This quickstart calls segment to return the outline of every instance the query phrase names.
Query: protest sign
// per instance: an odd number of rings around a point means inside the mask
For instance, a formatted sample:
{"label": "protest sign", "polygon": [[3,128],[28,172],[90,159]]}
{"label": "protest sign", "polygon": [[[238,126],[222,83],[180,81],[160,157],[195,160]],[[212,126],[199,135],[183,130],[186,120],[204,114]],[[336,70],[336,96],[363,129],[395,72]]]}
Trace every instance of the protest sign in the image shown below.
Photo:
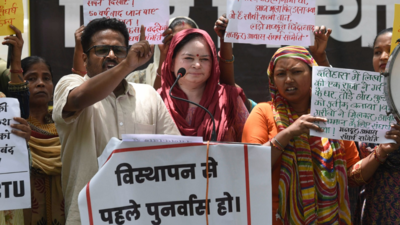
{"label": "protest sign", "polygon": [[[80,193],[78,200],[81,219],[82,224],[152,224],[156,225],[165,224],[205,224],[207,214],[210,224],[272,224],[272,203],[270,147],[238,144],[210,144],[209,154],[207,159],[207,144],[201,143],[182,143],[176,144],[124,141],[120,141],[106,162]],[[209,183],[207,189],[207,168],[209,176]]]}
{"label": "protest sign", "polygon": [[386,112],[390,111],[385,98],[384,89],[384,78],[379,73],[359,70],[322,67],[313,67],[312,84],[311,113],[314,116],[327,118],[327,123],[317,122],[314,123],[318,125],[325,131],[323,133],[310,130],[310,135],[335,139],[358,141],[370,143],[393,143],[394,141],[384,137],[386,132],[391,129],[391,124],[395,123],[395,118],[391,115],[387,116]]}
{"label": "protest sign", "polygon": [[162,33],[168,28],[169,12],[169,0],[148,0],[144,1],[126,0],[84,0],[84,22],[86,26],[92,19],[105,17],[108,18],[115,18],[125,23],[128,29],[129,35],[129,45],[133,44],[139,41],[140,35],[140,28],[142,24],[146,27],[146,40],[148,40],[150,44],[161,44],[163,38]]}
{"label": "protest sign", "polygon": [[23,34],[24,30],[24,25],[23,27],[24,15],[23,4],[22,0],[0,0],[0,36],[13,34],[15,33],[10,27],[9,29],[9,25],[13,25],[18,28]]}
{"label": "protest sign", "polygon": [[19,103],[17,99],[13,98],[0,98],[0,210],[7,210],[27,208],[31,208],[31,202],[29,168],[29,160],[26,140],[11,133],[12,128],[9,125],[17,123],[13,120],[13,117],[19,117],[20,115]]}
{"label": "protest sign", "polygon": [[393,28],[391,44],[391,48],[390,52],[392,53],[394,49],[397,45],[397,40],[400,39],[400,4],[395,4],[395,11],[394,15]]}
{"label": "protest sign", "polygon": [[227,16],[229,23],[225,35],[225,42],[259,44],[286,45],[295,45],[308,46],[313,45],[314,36],[312,34],[315,22],[315,0],[228,0],[227,11]]}
{"label": "protest sign", "polygon": [[116,138],[111,138],[107,144],[102,154],[98,157],[98,161],[99,169],[101,168],[115,149],[120,148],[128,148],[132,146],[132,142],[136,142],[165,143],[203,143],[203,138],[198,136],[184,136],[170,135],[148,134],[122,134],[122,142]]}

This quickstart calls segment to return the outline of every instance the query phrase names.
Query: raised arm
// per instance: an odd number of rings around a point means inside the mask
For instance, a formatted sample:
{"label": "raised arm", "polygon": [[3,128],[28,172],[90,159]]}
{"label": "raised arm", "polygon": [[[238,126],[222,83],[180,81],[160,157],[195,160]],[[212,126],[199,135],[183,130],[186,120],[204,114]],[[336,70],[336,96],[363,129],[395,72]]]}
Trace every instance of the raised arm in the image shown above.
{"label": "raised arm", "polygon": [[67,102],[63,108],[63,112],[72,112],[79,111],[105,98],[118,87],[127,74],[134,70],[148,61],[152,56],[154,47],[153,49],[145,39],[145,27],[141,26],[141,32],[140,41],[131,46],[128,52],[127,57],[114,67],[99,74],[94,76],[90,79],[74,89],[68,94]]}
{"label": "raised arm", "polygon": [[[19,101],[22,114],[28,114],[22,116],[27,118],[29,114],[29,94],[26,86],[26,82],[24,81],[22,72],[21,63],[22,50],[24,41],[23,40],[22,35],[19,29],[12,25],[10,25],[10,28],[13,29],[17,36],[6,36],[1,44],[6,45],[12,45],[13,47],[12,58],[10,66],[11,79],[9,85],[16,86],[24,86],[24,95],[17,98]],[[21,124],[12,124],[11,127],[13,128],[11,132],[14,134],[23,138],[28,142],[30,138],[31,134],[31,130],[29,124],[25,119],[18,117],[13,117],[14,120]],[[15,97],[14,95],[10,97]],[[23,102],[26,104],[21,104]]]}
{"label": "raised arm", "polygon": [[[234,74],[234,57],[233,52],[232,43],[226,43],[224,40],[224,36],[226,28],[229,21],[224,13],[221,17],[219,17],[215,23],[214,30],[220,38],[220,50],[219,55],[220,77],[220,83],[238,87],[241,88],[235,83]],[[251,104],[246,95],[244,103],[246,107],[249,112],[251,111]]]}
{"label": "raised arm", "polygon": [[326,28],[323,24],[321,27],[317,26],[314,27],[314,31],[315,39],[314,46],[310,46],[309,49],[311,54],[319,66],[325,66],[330,67],[330,64],[325,50],[326,50],[327,45],[331,32],[332,34],[332,29],[328,28]]}
{"label": "raised arm", "polygon": [[21,111],[21,117],[27,119],[29,116],[29,93],[28,86],[27,82],[23,79],[23,73],[21,65],[21,60],[22,50],[24,42],[22,35],[19,29],[11,25],[10,24],[10,28],[13,29],[17,36],[6,36],[2,44],[5,45],[13,46],[13,49],[10,66],[10,81],[7,85],[7,92],[9,97],[17,98],[19,102]]}
{"label": "raised arm", "polygon": [[82,56],[84,52],[81,42],[81,37],[84,29],[84,25],[82,25],[76,30],[74,34],[75,38],[75,46],[73,60],[72,73],[74,73],[83,76],[86,74],[86,69],[84,65],[83,57]]}
{"label": "raised arm", "polygon": [[164,44],[159,44],[158,46],[160,50],[160,55],[159,64],[157,70],[157,75],[153,85],[154,89],[156,90],[161,87],[161,77],[162,65],[166,58],[167,53],[172,39],[173,37],[173,30],[170,28],[168,28],[168,29],[164,31],[162,35],[164,36],[163,43]]}
{"label": "raised arm", "polygon": [[21,66],[21,62],[22,50],[24,42],[22,35],[19,29],[12,25],[10,25],[10,28],[13,29],[16,34],[16,36],[6,36],[1,44],[6,45],[13,46],[12,59],[11,58],[10,69],[11,77],[10,84],[18,84],[25,83],[24,79],[23,78],[23,72]]}
{"label": "raised arm", "polygon": [[232,43],[228,43],[224,42],[224,39],[225,31],[229,21],[226,17],[224,13],[223,15],[219,17],[215,23],[214,30],[220,38],[220,46],[219,59],[220,57],[219,64],[221,73],[220,74],[220,83],[235,86],[234,71],[234,58],[233,54]]}

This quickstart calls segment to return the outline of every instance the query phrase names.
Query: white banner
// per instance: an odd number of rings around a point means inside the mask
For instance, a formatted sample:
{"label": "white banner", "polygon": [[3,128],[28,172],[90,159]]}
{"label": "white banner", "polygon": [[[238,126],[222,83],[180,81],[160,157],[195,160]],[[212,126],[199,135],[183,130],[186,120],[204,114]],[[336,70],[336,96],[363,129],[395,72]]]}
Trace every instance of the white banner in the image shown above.
{"label": "white banner", "polygon": [[225,35],[225,41],[235,43],[265,44],[280,45],[296,45],[307,46],[314,45],[312,41],[314,37],[312,33],[315,23],[315,0],[267,0],[263,1],[253,0],[227,0],[227,16],[229,23]]}
{"label": "white banner", "polygon": [[318,132],[311,130],[309,135],[336,139],[365,142],[370,143],[388,143],[395,141],[385,138],[385,133],[391,129],[391,124],[396,123],[393,115],[387,116],[386,112],[390,111],[385,98],[384,89],[384,77],[376,72],[348,69],[321,67],[313,67],[312,84],[311,115],[326,118],[328,119],[327,123],[318,122],[314,123],[324,129],[324,132]]}
{"label": "white banner", "polygon": [[168,27],[169,13],[169,0],[148,0],[144,1],[126,0],[84,0],[84,22],[86,26],[92,19],[105,17],[110,18],[115,18],[125,23],[128,29],[129,35],[129,45],[133,44],[139,41],[140,35],[140,28],[142,24],[146,27],[146,40],[148,40],[150,44],[161,44],[163,39],[162,34]]}
{"label": "white banner", "polygon": [[20,117],[20,109],[18,100],[14,98],[0,98],[0,210],[7,210],[27,208],[31,208],[31,201],[29,163],[29,158],[26,140],[11,133],[12,128],[9,126],[12,124],[19,124],[13,120],[13,117]]}
{"label": "white banner", "polygon": [[[205,225],[207,211],[210,224],[272,224],[271,155],[269,147],[238,144],[211,144],[207,161],[207,144],[201,143],[151,143],[123,141],[118,145],[116,139],[107,147],[116,146],[110,157],[105,150],[107,161],[80,193],[78,200],[82,224],[177,224]],[[209,176],[209,184],[207,189],[207,167]]]}

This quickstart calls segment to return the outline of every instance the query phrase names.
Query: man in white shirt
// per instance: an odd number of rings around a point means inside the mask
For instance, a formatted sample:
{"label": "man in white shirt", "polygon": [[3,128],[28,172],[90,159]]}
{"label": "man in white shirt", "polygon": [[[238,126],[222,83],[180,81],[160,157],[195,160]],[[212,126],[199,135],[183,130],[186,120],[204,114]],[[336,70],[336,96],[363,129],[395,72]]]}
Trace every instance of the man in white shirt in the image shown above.
{"label": "man in white shirt", "polygon": [[144,35],[144,27],[141,28],[141,41],[128,48],[129,35],[125,24],[115,19],[102,18],[93,20],[86,26],[82,35],[82,46],[84,50],[83,58],[87,73],[84,77],[77,75],[64,76],[58,83],[55,90],[53,118],[61,140],[62,147],[61,151],[62,169],[62,185],[65,201],[66,224],[80,224],[80,218],[77,200],[79,193],[82,189],[98,170],[97,158],[101,155],[108,141],[113,137],[121,138],[122,134],[134,133],[139,134],[168,134],[181,135],[160,97],[150,85],[129,83],[124,79],[129,73],[145,63],[152,57],[152,50]]}

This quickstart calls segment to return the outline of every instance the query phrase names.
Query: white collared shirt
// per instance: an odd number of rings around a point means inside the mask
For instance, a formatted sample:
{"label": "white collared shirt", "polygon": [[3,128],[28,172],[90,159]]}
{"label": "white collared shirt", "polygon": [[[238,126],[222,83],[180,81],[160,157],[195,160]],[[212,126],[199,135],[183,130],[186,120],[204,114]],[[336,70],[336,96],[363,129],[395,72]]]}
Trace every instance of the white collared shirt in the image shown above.
{"label": "white collared shirt", "polygon": [[60,137],[62,147],[61,151],[62,169],[62,185],[65,201],[65,208],[67,224],[80,224],[80,219],[78,205],[78,194],[94,175],[98,170],[98,166],[97,159],[102,153],[109,140],[113,137],[121,138],[122,134],[165,134],[180,135],[180,133],[166,108],[164,103],[158,93],[149,85],[129,83],[125,81],[125,93],[117,97],[112,93],[102,100],[78,112],[67,118],[63,118],[62,111],[66,103],[70,91],[79,86],[91,78],[86,75],[84,78],[78,75],[68,75],[63,77],[58,83],[55,89],[53,118]]}

